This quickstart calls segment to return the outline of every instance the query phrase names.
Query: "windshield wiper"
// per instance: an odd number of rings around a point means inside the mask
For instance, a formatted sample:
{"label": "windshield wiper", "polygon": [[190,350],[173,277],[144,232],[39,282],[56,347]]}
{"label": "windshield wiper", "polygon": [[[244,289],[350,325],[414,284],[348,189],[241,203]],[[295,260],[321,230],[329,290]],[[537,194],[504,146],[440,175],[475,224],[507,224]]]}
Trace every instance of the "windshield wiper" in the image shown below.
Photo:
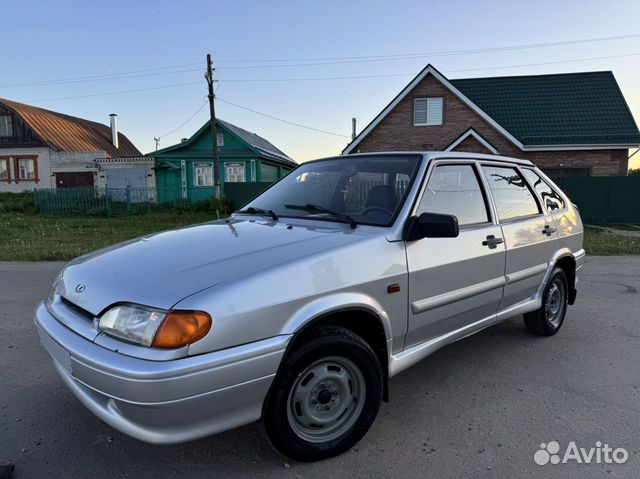
{"label": "windshield wiper", "polygon": [[311,212],[317,212],[329,214],[333,216],[343,222],[349,224],[352,229],[356,229],[357,225],[356,221],[350,216],[346,214],[338,212],[322,206],[314,204],[309,203],[305,205],[285,204],[285,208],[301,210]]}
{"label": "windshield wiper", "polygon": [[237,211],[237,213],[242,214],[255,215],[259,215],[270,216],[273,221],[277,221],[278,217],[276,213],[272,210],[266,210],[261,208],[249,207],[248,209],[242,210]]}

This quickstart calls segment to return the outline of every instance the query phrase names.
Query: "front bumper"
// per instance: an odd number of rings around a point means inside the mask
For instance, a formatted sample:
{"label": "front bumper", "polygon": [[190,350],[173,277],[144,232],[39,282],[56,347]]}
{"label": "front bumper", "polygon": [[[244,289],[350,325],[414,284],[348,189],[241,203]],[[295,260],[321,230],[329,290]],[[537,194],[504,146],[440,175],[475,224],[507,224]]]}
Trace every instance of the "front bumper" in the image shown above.
{"label": "front bumper", "polygon": [[62,324],[42,304],[37,307],[35,320],[41,343],[53,358],[56,369],[65,383],[83,404],[106,423],[126,434],[146,442],[158,444],[169,444],[187,441],[224,431],[258,420],[261,416],[263,403],[291,336],[284,335],[216,352],[168,361],[154,361],[136,358],[106,349],[77,334]]}

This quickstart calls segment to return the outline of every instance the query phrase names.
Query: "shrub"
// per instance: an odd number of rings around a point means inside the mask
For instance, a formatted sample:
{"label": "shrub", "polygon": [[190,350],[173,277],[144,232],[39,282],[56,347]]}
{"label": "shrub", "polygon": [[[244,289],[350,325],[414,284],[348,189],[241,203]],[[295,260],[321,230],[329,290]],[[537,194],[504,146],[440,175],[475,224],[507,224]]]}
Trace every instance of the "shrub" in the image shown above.
{"label": "shrub", "polygon": [[0,193],[0,212],[9,212],[32,213],[36,212],[33,192],[24,192],[22,193]]}
{"label": "shrub", "polygon": [[226,217],[233,211],[231,203],[225,198],[217,199],[211,198],[209,199],[193,203],[186,200],[168,204],[162,204],[154,207],[154,211],[174,211],[195,212],[216,213],[216,210],[220,217]]}

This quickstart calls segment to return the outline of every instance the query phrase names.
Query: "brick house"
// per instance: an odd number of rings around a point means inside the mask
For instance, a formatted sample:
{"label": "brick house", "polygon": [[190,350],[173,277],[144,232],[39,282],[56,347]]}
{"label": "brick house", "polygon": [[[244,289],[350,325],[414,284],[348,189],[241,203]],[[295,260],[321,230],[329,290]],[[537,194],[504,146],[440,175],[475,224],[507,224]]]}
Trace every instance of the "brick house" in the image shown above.
{"label": "brick house", "polygon": [[[119,168],[125,166],[138,170],[143,169],[152,174],[153,162],[143,158],[142,153],[121,133],[117,132],[117,115],[111,115],[111,126],[0,98],[0,192],[19,192],[43,188],[56,188],[106,186],[113,165]],[[155,181],[152,177],[147,181],[153,186]],[[115,173],[123,172],[119,169]]]}
{"label": "brick house", "polygon": [[495,154],[529,159],[551,176],[615,176],[627,174],[629,149],[640,147],[640,133],[612,72],[594,72],[449,80],[432,66],[427,65],[374,119],[345,149],[343,153],[382,151],[459,151]]}

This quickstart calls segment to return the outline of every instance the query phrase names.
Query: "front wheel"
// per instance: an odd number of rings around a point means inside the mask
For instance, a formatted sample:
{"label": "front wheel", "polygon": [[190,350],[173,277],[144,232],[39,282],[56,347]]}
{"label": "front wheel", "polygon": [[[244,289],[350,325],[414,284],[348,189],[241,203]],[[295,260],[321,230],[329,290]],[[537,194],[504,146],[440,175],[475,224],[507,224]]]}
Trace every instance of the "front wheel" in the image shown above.
{"label": "front wheel", "polygon": [[296,460],[308,462],[335,456],[349,449],[363,437],[375,419],[381,402],[383,378],[379,360],[369,345],[351,331],[336,326],[317,330],[308,335],[300,345],[287,356],[271,388],[265,407],[265,426],[271,442],[281,453]]}
{"label": "front wheel", "polygon": [[561,267],[557,267],[553,270],[542,296],[542,304],[541,308],[535,311],[524,314],[524,320],[529,331],[535,334],[545,336],[550,336],[558,332],[563,323],[566,314],[568,302],[568,283],[565,271]]}

